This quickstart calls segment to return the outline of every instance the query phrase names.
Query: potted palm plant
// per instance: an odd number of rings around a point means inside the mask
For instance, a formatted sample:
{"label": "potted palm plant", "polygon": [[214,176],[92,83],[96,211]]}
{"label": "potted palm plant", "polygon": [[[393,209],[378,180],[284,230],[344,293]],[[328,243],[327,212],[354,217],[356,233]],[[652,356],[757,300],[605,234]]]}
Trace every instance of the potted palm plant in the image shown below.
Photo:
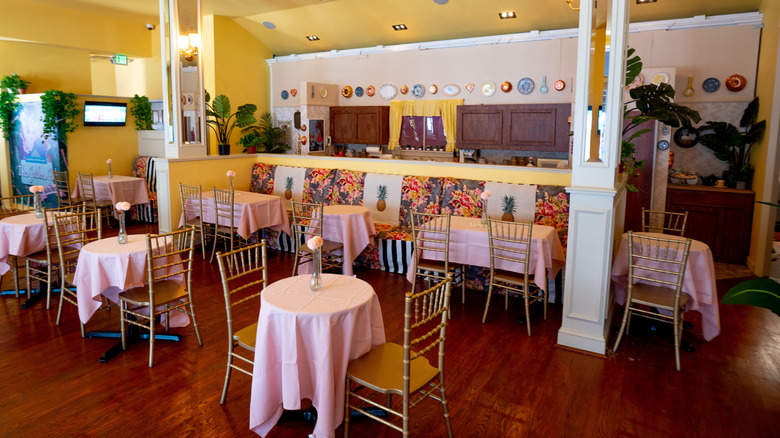
{"label": "potted palm plant", "polygon": [[251,146],[256,146],[256,152],[265,153],[282,153],[290,149],[290,146],[284,142],[286,131],[279,127],[274,127],[270,112],[266,112],[261,115],[257,124],[246,127],[242,130],[243,136],[239,142],[245,147],[245,152],[251,153]]}
{"label": "potted palm plant", "polygon": [[750,153],[753,144],[761,140],[766,130],[766,120],[757,122],[759,100],[756,96],[748,105],[743,114],[739,124],[740,128],[726,122],[717,122],[709,121],[703,126],[699,128],[699,141],[714,152],[716,158],[728,162],[728,169],[724,172],[723,177],[729,187],[744,188],[752,176],[753,168],[750,162]]}
{"label": "potted palm plant", "polygon": [[0,88],[5,89],[9,92],[15,94],[24,94],[30,82],[22,79],[18,74],[14,73],[10,75],[4,75],[0,81]]}
{"label": "potted palm plant", "polygon": [[231,110],[231,104],[229,98],[224,95],[217,95],[211,103],[210,95],[207,91],[205,94],[206,108],[207,124],[214,132],[217,139],[219,155],[230,155],[230,138],[235,127],[244,128],[253,124],[257,121],[254,114],[257,109],[256,104],[247,104],[239,106],[234,114]]}

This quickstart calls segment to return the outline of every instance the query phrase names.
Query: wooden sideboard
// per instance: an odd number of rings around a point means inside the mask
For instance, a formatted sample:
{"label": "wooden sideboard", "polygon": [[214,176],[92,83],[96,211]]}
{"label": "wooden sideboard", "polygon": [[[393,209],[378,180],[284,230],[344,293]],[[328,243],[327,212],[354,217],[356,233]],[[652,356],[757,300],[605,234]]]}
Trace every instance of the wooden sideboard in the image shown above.
{"label": "wooden sideboard", "polygon": [[364,144],[387,145],[389,136],[389,106],[341,106],[330,108],[330,133],[333,143]]}
{"label": "wooden sideboard", "polygon": [[565,152],[569,150],[569,133],[570,129],[568,121],[571,111],[571,104],[510,104],[506,105],[462,105],[457,107],[457,128],[456,139],[458,148],[543,151]]}
{"label": "wooden sideboard", "polygon": [[676,185],[670,184],[667,189],[666,206],[667,211],[679,212],[688,211],[688,216],[685,236],[706,243],[712,251],[715,261],[734,264],[745,264],[749,253],[754,199],[754,192],[750,190],[742,190],[696,185]]}

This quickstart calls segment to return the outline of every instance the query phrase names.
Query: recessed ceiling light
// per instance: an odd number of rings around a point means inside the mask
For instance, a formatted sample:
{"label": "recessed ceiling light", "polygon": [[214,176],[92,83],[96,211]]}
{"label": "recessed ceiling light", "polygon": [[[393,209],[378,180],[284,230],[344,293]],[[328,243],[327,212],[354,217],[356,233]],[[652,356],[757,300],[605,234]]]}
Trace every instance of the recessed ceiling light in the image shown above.
{"label": "recessed ceiling light", "polygon": [[636,0],[636,3],[639,4],[654,3],[658,1],[656,0]]}
{"label": "recessed ceiling light", "polygon": [[310,41],[316,41],[320,40],[318,36],[314,35],[310,35],[305,37]]}
{"label": "recessed ceiling light", "polygon": [[404,24],[397,24],[392,26],[395,31],[399,31],[406,30],[408,29],[406,25]]}
{"label": "recessed ceiling light", "polygon": [[512,19],[516,18],[516,16],[515,12],[511,11],[502,11],[504,12],[500,12],[499,15],[500,19]]}
{"label": "recessed ceiling light", "polygon": [[262,22],[263,26],[264,26],[269,29],[275,29],[276,27],[274,23],[268,21],[264,21]]}
{"label": "recessed ceiling light", "polygon": [[447,4],[449,0],[433,0],[434,2],[435,3],[441,5]]}

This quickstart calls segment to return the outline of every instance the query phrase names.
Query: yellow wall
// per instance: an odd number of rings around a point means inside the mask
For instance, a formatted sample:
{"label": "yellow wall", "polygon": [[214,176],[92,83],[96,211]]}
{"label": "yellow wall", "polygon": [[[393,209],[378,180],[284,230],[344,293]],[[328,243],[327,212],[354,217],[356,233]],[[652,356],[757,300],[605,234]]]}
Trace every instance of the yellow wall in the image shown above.
{"label": "yellow wall", "polygon": [[25,80],[31,82],[26,93],[40,93],[52,89],[56,89],[74,93],[91,94],[92,90],[90,61],[88,52],[82,50],[31,43],[0,40],[0,75],[18,74]]}

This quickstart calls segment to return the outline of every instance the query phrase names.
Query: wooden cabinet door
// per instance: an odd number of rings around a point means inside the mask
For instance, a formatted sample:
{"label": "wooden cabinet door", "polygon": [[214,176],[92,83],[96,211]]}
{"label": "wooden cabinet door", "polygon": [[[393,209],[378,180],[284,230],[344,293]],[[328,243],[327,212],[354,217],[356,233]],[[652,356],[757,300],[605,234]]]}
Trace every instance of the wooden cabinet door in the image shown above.
{"label": "wooden cabinet door", "polygon": [[389,107],[385,106],[374,106],[370,107],[356,107],[356,143],[361,144],[371,144],[380,145],[388,143],[389,133]]}
{"label": "wooden cabinet door", "polygon": [[568,119],[571,111],[569,104],[527,104],[525,105],[507,105],[503,112],[504,118],[503,145],[505,149],[564,152],[568,150]]}
{"label": "wooden cabinet door", "polygon": [[473,149],[502,149],[503,135],[503,126],[504,120],[503,111],[499,106],[491,105],[480,105],[464,106],[462,105],[457,107],[457,127],[456,140],[458,148]]}
{"label": "wooden cabinet door", "polygon": [[353,107],[330,107],[330,134],[334,143],[357,143],[357,118]]}

